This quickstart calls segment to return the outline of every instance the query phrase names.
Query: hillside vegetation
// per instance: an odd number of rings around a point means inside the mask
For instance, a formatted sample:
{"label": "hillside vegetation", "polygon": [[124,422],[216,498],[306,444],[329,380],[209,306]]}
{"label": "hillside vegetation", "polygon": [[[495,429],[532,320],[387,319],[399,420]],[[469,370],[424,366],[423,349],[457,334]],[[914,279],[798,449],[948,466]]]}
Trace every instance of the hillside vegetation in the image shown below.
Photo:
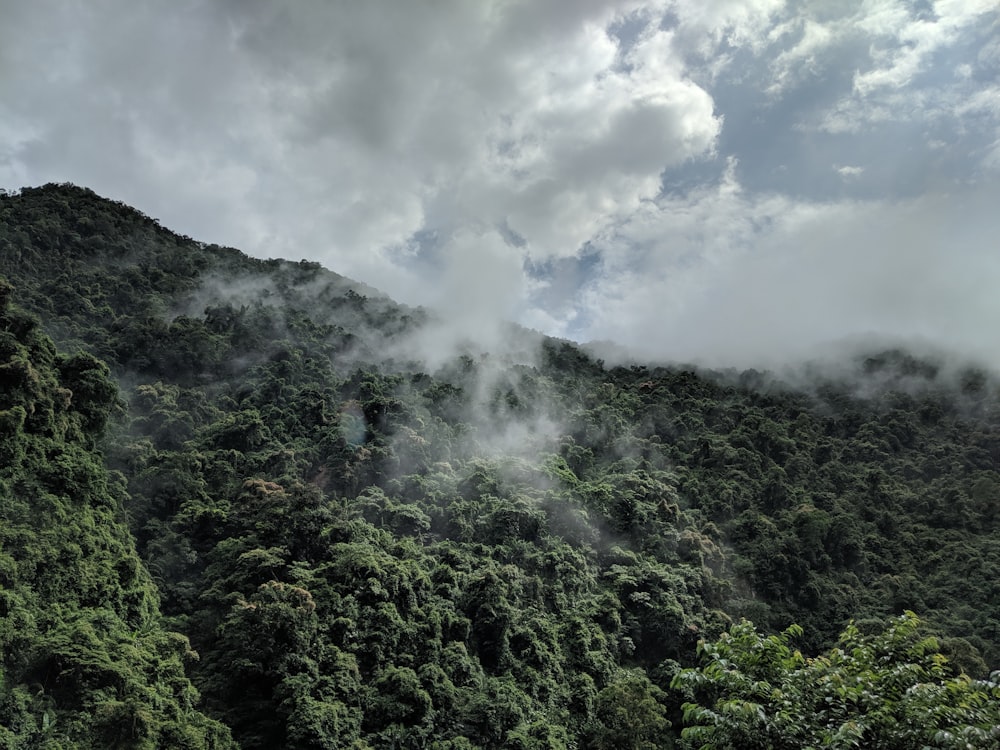
{"label": "hillside vegetation", "polygon": [[[420,342],[445,322],[307,262],[263,261],[174,234],[133,209],[73,186],[51,185],[0,197],[0,273],[7,278],[3,324],[0,573],[0,736],[8,747],[35,747],[46,730],[93,747],[227,747],[229,730],[242,748],[567,748],[752,747],[732,726],[708,730],[712,717],[692,707],[710,704],[751,730],[766,700],[718,678],[711,661],[725,647],[760,654],[744,664],[765,693],[839,642],[872,644],[872,664],[832,664],[827,673],[881,683],[886,664],[939,691],[936,706],[986,701],[983,710],[928,715],[920,741],[932,747],[988,747],[1000,697],[984,678],[1000,666],[1000,388],[991,374],[894,351],[867,354],[791,388],[759,372],[711,373],[677,367],[608,367],[573,344],[512,328],[501,351],[485,352],[475,341],[457,342],[446,358],[422,359]],[[866,725],[835,735],[853,716],[847,702],[810,739],[823,747],[918,747]]]}
{"label": "hillside vegetation", "polygon": [[184,635],[164,630],[159,620],[156,591],[136,552],[124,518],[125,477],[107,471],[93,445],[110,413],[120,407],[106,366],[90,355],[59,356],[34,319],[9,305],[10,287],[0,281],[0,617],[0,746],[9,748],[120,747],[232,748],[228,730],[196,711],[197,693],[184,674],[184,661],[194,656]]}

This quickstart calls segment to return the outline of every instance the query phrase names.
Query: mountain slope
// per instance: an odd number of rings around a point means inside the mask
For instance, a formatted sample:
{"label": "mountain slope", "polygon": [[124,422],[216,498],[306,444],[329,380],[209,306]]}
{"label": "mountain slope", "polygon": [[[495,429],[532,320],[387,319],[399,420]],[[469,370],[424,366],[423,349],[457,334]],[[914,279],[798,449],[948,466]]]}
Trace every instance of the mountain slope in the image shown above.
{"label": "mountain slope", "polygon": [[[0,270],[63,346],[107,360],[128,404],[127,416],[104,445],[109,466],[127,479],[129,516],[137,547],[159,589],[163,610],[203,656],[191,671],[211,713],[226,722],[243,747],[666,747],[683,698],[668,688],[674,673],[695,659],[695,645],[743,615],[772,630],[796,621],[805,626],[803,649],[825,648],[850,617],[865,622],[913,608],[938,632],[955,666],[979,675],[1000,663],[998,521],[1000,432],[994,379],[970,368],[957,374],[899,351],[863,358],[841,376],[815,373],[805,389],[770,384],[757,373],[717,375],[670,368],[607,368],[570,343],[520,335],[489,357],[464,341],[443,357],[432,314],[402,307],[313,264],[261,261],[175,235],[137,212],[73,186],[47,186],[0,198]],[[618,712],[636,704],[646,707],[632,727],[615,724]],[[437,357],[422,362],[419,350],[435,342]]]}

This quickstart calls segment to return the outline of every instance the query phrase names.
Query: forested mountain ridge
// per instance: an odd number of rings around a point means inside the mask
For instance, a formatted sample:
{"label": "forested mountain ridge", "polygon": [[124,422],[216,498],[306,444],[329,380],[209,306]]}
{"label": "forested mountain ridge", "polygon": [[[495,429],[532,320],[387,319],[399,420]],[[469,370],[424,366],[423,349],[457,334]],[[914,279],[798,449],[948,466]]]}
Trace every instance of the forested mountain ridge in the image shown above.
{"label": "forested mountain ridge", "polygon": [[127,484],[117,511],[157,587],[169,629],[185,634],[201,658],[187,665],[207,713],[227,725],[242,747],[670,747],[681,724],[682,693],[670,687],[681,667],[696,663],[696,642],[714,638],[742,616],[773,632],[800,623],[800,648],[813,653],[830,645],[851,617],[868,631],[907,608],[919,612],[955,668],[980,678],[1000,666],[999,423],[996,380],[973,368],[946,379],[939,365],[897,351],[861,358],[851,379],[817,375],[809,389],[775,388],[755,373],[725,376],[675,368],[608,368],[571,344],[521,333],[503,356],[460,347],[443,364],[427,367],[408,344],[434,323],[431,313],[404,308],[315,264],[262,261],[175,235],[138,212],[77,187],[52,185],[0,197],[0,273],[12,282],[15,302],[36,315],[64,351],[97,370],[107,362],[125,406],[102,445],[107,470]]}

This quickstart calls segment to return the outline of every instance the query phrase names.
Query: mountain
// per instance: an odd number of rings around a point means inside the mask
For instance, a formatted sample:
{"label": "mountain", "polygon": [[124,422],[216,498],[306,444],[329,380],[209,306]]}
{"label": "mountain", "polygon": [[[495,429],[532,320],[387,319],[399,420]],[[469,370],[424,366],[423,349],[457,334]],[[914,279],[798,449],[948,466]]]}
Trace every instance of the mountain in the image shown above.
{"label": "mountain", "polygon": [[[627,748],[671,747],[678,737],[685,694],[670,684],[699,659],[697,643],[717,638],[742,617],[771,632],[799,623],[798,647],[813,654],[830,647],[852,618],[861,632],[876,632],[903,610],[917,611],[955,672],[981,678],[1000,665],[1000,475],[1000,385],[990,373],[896,351],[865,353],[832,369],[814,368],[792,385],[760,372],[714,373],[676,367],[609,367],[573,344],[510,327],[498,348],[460,335],[434,312],[404,306],[313,263],[258,259],[176,235],[132,208],[71,185],[49,185],[0,196],[0,265],[11,314],[55,340],[31,356],[10,348],[25,384],[48,367],[48,419],[76,425],[67,433],[39,423],[37,440],[61,440],[86,456],[88,472],[64,471],[48,505],[28,513],[22,484],[2,484],[5,520],[15,523],[3,547],[6,570],[37,565],[27,547],[49,538],[29,520],[59,528],[68,551],[44,558],[55,592],[27,573],[0,580],[3,595],[39,596],[31,611],[59,611],[17,643],[5,625],[2,716],[39,716],[46,695],[28,700],[39,677],[22,663],[49,648],[63,627],[86,627],[106,667],[146,663],[115,640],[130,628],[198,652],[184,667],[202,698],[190,726],[224,747],[226,726],[241,747]],[[111,687],[87,675],[46,710],[58,728],[98,709]],[[30,409],[5,389],[3,451],[19,451]],[[147,602],[141,610],[109,609],[123,624],[95,627],[88,607],[129,598],[115,588],[141,587]],[[153,684],[185,685],[178,651],[160,654],[171,666],[145,672]],[[37,447],[32,472],[65,465],[49,447]],[[123,737],[120,747],[142,747],[140,739]]]}

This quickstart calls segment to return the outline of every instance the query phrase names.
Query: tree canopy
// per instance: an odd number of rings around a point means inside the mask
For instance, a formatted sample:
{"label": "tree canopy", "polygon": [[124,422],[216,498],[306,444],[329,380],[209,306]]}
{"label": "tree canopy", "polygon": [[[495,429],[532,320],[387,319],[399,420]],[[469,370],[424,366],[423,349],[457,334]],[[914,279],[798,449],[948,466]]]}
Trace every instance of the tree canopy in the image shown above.
{"label": "tree canopy", "polygon": [[[792,742],[847,742],[862,724],[866,741],[908,711],[951,706],[934,726],[977,747],[972,729],[988,731],[960,702],[991,694],[988,675],[1000,665],[1000,408],[1000,382],[991,372],[898,350],[863,352],[832,369],[808,368],[794,386],[761,372],[711,372],[685,366],[608,365],[577,346],[510,326],[499,351],[463,340],[424,358],[413,341],[438,341],[435,312],[407,307],[312,263],[258,259],[174,234],[135,210],[71,185],[50,185],[0,197],[0,302],[0,603],[3,741],[15,748],[48,741],[99,747],[206,746],[256,748],[650,748],[763,736],[759,706],[777,743],[794,723],[829,696],[842,715],[806,720]],[[897,636],[900,672],[916,692],[893,693],[877,653]],[[820,692],[819,669],[855,680],[845,697]],[[753,691],[757,682],[795,697],[785,710]],[[712,661],[714,652],[738,665],[731,674]],[[863,699],[871,704],[857,721],[850,712]]]}
{"label": "tree canopy", "polygon": [[981,681],[964,674],[954,675],[933,637],[921,637],[917,615],[908,611],[881,629],[866,634],[852,621],[841,634],[836,645],[817,657],[807,659],[792,643],[803,631],[795,625],[776,635],[763,636],[746,620],[734,625],[716,641],[699,643],[701,666],[680,671],[671,684],[697,700],[685,704],[682,746],[707,750],[739,749],[800,750],[804,748],[869,748],[873,750],[906,750],[912,748],[985,748],[1000,744],[1000,671]]}

